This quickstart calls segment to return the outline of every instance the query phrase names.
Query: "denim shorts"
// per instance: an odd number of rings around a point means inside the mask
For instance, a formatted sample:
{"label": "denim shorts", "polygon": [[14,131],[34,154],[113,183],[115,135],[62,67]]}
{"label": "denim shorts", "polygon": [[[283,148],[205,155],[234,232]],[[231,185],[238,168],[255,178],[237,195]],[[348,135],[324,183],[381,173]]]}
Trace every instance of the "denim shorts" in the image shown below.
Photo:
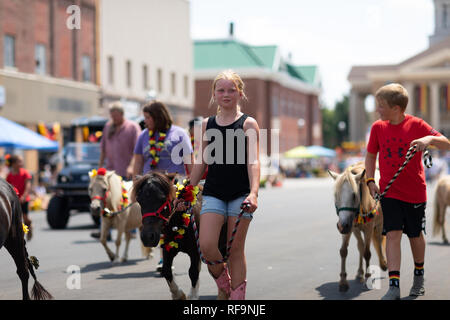
{"label": "denim shorts", "polygon": [[[247,196],[243,196],[233,200],[229,201],[224,201],[220,199],[210,196],[203,196],[202,206],[200,214],[201,215],[205,213],[215,213],[224,216],[224,218],[233,217],[238,217],[241,209],[239,208]],[[253,214],[251,213],[245,212],[242,217],[248,219],[253,219]]]}

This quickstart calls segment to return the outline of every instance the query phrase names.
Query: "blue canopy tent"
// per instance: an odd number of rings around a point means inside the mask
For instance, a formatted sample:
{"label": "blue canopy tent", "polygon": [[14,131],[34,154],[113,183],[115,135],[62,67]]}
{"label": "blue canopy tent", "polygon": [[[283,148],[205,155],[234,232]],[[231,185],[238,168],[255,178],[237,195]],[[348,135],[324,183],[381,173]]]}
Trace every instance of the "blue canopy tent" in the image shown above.
{"label": "blue canopy tent", "polygon": [[307,146],[306,148],[308,152],[318,157],[327,157],[332,158],[336,157],[336,152],[332,149],[327,148],[322,146],[317,145]]}
{"label": "blue canopy tent", "polygon": [[2,117],[0,117],[0,147],[22,149],[28,149],[44,151],[57,151],[59,146],[57,142],[51,140],[35,132],[12,121]]}

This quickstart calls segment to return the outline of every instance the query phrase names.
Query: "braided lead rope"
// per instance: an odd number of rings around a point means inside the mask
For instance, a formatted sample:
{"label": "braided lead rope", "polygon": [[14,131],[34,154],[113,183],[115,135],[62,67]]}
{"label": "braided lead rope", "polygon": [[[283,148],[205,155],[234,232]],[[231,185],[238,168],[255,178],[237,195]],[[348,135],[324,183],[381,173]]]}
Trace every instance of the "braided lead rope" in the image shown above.
{"label": "braided lead rope", "polygon": [[[241,219],[244,213],[245,213],[245,209],[249,207],[250,205],[246,203],[241,204],[241,209],[237,219],[226,249],[226,253],[224,257],[220,260],[210,261],[203,257],[203,255],[200,248],[199,239],[199,235],[195,220],[195,215],[193,214],[191,215],[192,219],[193,227],[195,235],[198,252],[200,257],[201,261],[208,265],[212,265],[221,264],[227,261],[229,257],[233,241],[235,237],[235,235]],[[192,211],[192,207],[188,210]]]}
{"label": "braided lead rope", "polygon": [[[382,197],[384,197],[387,192],[393,183],[397,178],[398,176],[405,167],[415,154],[417,151],[417,145],[414,145],[409,148],[405,157],[406,158],[403,164],[402,165],[395,174],[386,187],[382,194],[375,194],[376,206],[378,201],[380,201]],[[426,167],[429,168],[432,166],[432,158],[427,149],[425,149],[423,155],[423,160]]]}

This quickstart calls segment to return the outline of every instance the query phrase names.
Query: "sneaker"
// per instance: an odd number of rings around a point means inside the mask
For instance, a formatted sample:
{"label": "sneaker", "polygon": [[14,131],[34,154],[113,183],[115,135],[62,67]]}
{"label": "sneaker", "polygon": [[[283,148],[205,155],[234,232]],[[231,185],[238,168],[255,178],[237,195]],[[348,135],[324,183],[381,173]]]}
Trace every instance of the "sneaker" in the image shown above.
{"label": "sneaker", "polygon": [[157,270],[159,272],[163,271],[162,270],[163,263],[163,259],[160,259],[158,263],[156,271]]}
{"label": "sneaker", "polygon": [[412,287],[410,291],[410,296],[422,296],[425,294],[424,283],[424,277],[422,276],[414,276],[413,286]]}
{"label": "sneaker", "polygon": [[388,291],[387,292],[381,299],[382,300],[400,300],[400,287],[390,286]]}

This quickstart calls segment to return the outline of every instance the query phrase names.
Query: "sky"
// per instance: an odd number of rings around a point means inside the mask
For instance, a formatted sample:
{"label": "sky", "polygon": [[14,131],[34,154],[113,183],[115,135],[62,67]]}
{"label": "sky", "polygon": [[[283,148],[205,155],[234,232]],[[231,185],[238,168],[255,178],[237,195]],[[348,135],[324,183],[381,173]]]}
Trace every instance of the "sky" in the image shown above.
{"label": "sky", "polygon": [[[429,36],[434,33],[434,9],[433,0],[275,0],[190,0],[191,12],[191,35],[193,40],[224,38],[228,36],[229,23],[234,21],[234,32],[236,39],[251,45],[278,45],[284,58],[291,52],[293,63],[297,65],[318,65],[322,78],[323,90],[322,99],[326,107],[331,108],[351,90],[347,77],[352,65],[397,64],[427,49],[429,45]],[[367,102],[369,111],[372,107],[373,100]]]}

